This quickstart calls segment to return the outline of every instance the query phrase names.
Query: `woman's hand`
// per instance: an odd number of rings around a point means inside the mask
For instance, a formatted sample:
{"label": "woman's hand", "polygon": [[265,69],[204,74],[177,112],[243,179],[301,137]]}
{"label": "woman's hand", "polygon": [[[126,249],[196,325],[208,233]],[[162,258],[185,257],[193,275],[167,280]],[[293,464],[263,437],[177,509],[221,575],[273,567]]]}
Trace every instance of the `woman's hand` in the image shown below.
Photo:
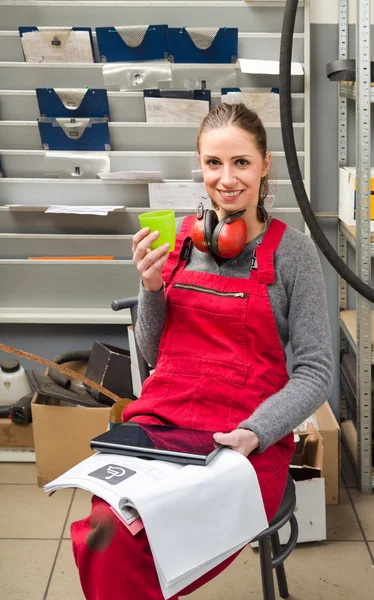
{"label": "woman's hand", "polygon": [[169,244],[165,244],[153,250],[150,249],[150,245],[159,237],[159,232],[152,232],[146,227],[137,232],[133,237],[132,251],[133,253],[133,261],[142,279],[144,287],[147,291],[156,292],[162,289],[163,284],[162,275],[162,269],[168,257]]}
{"label": "woman's hand", "polygon": [[218,432],[213,435],[214,440],[218,444],[232,448],[232,449],[241,453],[246,457],[258,447],[260,442],[256,434],[250,430],[242,429],[236,429],[231,432],[226,434]]}

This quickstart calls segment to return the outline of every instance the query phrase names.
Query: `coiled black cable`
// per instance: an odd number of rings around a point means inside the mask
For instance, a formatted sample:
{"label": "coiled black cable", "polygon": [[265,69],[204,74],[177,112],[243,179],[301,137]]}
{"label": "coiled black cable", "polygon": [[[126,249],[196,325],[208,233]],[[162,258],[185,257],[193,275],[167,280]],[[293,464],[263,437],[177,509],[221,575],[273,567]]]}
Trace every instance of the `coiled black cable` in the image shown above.
{"label": "coiled black cable", "polygon": [[340,276],[354,289],[369,301],[374,302],[374,290],[360,279],[344,262],[330,243],[321,229],[311,207],[304,185],[299,165],[293,129],[291,94],[291,64],[294,29],[298,0],[287,0],[284,15],[281,40],[280,57],[280,77],[279,81],[281,126],[284,149],[289,173],[295,195],[304,219],[309,228],[312,236],[321,251]]}

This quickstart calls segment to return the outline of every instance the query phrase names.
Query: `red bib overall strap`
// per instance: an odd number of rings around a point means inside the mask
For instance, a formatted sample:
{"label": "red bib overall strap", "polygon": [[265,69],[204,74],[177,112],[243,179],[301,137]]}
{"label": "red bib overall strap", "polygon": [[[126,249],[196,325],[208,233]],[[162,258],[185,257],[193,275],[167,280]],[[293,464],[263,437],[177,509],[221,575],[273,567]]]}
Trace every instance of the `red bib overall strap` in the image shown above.
{"label": "red bib overall strap", "polygon": [[256,250],[257,266],[257,282],[265,284],[274,284],[275,280],[274,261],[274,256],[275,254],[287,225],[279,220],[272,218],[261,244]]}
{"label": "red bib overall strap", "polygon": [[191,235],[191,231],[195,216],[189,216],[184,218],[180,232],[176,237],[175,249],[170,253],[168,259],[163,268],[162,275],[165,286],[167,288],[174,273],[180,263],[185,262],[188,256],[188,251],[192,243],[191,239],[188,243],[188,239]]}

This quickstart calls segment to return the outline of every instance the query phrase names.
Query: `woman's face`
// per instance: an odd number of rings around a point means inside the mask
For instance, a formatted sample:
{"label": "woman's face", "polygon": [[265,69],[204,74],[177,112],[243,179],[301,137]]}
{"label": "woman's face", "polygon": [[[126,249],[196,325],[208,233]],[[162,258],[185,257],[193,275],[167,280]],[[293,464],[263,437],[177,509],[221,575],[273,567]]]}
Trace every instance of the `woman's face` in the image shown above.
{"label": "woman's face", "polygon": [[[200,138],[200,161],[205,187],[213,203],[217,205],[220,219],[226,214],[257,206],[258,202],[261,179],[268,173],[271,158],[269,152],[264,160],[257,147],[253,136],[240,128],[230,125],[229,126],[205,131]],[[256,211],[248,211],[247,218],[256,218]]]}

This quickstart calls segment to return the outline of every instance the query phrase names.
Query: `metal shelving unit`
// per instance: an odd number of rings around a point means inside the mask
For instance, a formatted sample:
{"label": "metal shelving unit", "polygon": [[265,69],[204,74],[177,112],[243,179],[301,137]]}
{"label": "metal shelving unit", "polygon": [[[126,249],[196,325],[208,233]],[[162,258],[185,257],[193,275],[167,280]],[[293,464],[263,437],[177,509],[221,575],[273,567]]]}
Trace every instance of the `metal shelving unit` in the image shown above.
{"label": "metal shelving unit", "polygon": [[[356,84],[339,84],[339,166],[348,166],[348,112],[347,99],[355,100],[356,122],[356,216],[357,228],[348,228],[341,223],[339,227],[339,250],[341,258],[346,262],[348,255],[347,246],[348,242],[356,251],[356,274],[370,286],[371,276],[371,259],[374,245],[370,231],[370,186],[371,156],[370,139],[371,103],[373,99],[373,88],[371,88],[370,63],[370,0],[357,0],[356,49]],[[362,492],[371,494],[374,483],[372,460],[372,427],[371,366],[374,362],[372,331],[374,323],[370,302],[357,293],[356,311],[348,311],[348,285],[339,277],[339,295],[341,342],[342,351],[352,350],[356,354],[357,374],[357,431],[350,420],[342,424],[342,435],[357,467]],[[346,59],[348,46],[348,0],[340,0],[339,11],[339,59]],[[342,401],[342,417],[346,417],[347,406]]]}
{"label": "metal shelving unit", "polygon": [[[38,112],[35,87],[105,87],[102,64],[37,64],[24,62],[17,27],[26,23],[48,26],[81,25],[95,27],[124,22],[129,25],[143,23],[145,13],[149,23],[167,23],[171,26],[223,26],[239,28],[239,56],[274,60],[278,59],[285,0],[221,0],[63,0],[0,0],[0,159],[6,176],[0,179],[0,272],[8,283],[8,289],[0,298],[0,323],[126,323],[126,314],[110,312],[110,299],[137,293],[138,274],[131,260],[131,237],[138,228],[138,214],[149,209],[148,188],[146,182],[52,179],[46,174],[37,125]],[[111,151],[111,170],[161,170],[163,178],[170,181],[191,181],[191,170],[198,168],[195,144],[197,126],[186,124],[156,124],[146,123],[142,91],[109,91]],[[305,76],[292,76],[292,108],[297,148],[306,188],[310,190],[309,0],[298,2],[292,60],[303,63]],[[221,87],[276,87],[277,75],[251,75],[242,73],[238,64],[172,64],[173,87],[184,87],[186,80],[205,80],[207,88],[212,90],[212,105],[221,101]],[[274,166],[272,188],[276,190],[276,204],[270,212],[297,229],[304,230],[304,221],[292,192],[283,149],[280,123],[271,123],[267,128]],[[38,256],[50,255],[64,247],[70,238],[79,255],[113,255],[121,260],[96,262],[57,261],[46,264],[24,260],[36,250]],[[45,206],[62,205],[118,206],[107,217],[45,214]],[[17,281],[28,282],[32,289],[27,298],[19,292]],[[57,288],[46,296],[46,281],[53,276],[56,272]],[[192,214],[192,209],[181,206],[176,215]],[[17,288],[17,304],[11,306],[10,297]],[[94,285],[99,279],[102,291],[94,292]],[[71,298],[63,294],[70,282]],[[97,61],[99,56],[93,30]],[[101,250],[94,252],[96,241]]]}

